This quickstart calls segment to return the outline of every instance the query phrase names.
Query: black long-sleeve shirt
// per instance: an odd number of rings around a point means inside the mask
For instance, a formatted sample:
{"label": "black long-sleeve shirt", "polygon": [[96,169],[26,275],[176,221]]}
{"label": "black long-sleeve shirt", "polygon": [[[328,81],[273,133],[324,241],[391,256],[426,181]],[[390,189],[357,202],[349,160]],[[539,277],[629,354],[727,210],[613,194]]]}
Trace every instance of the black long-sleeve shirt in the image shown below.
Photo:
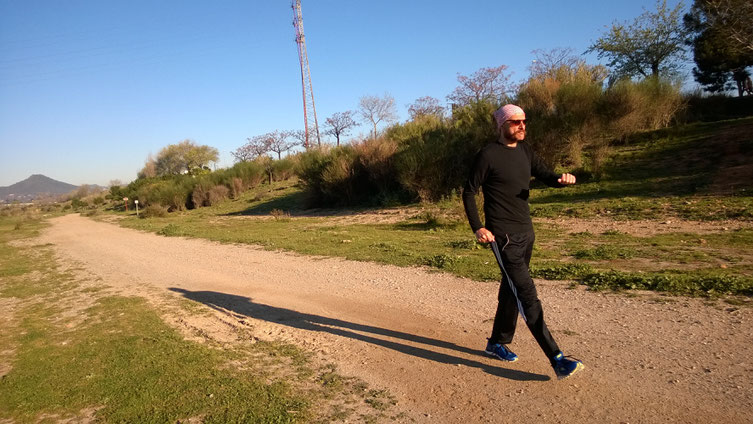
{"label": "black long-sleeve shirt", "polygon": [[[548,169],[525,142],[520,142],[514,147],[509,147],[499,142],[493,142],[486,146],[476,155],[472,169],[463,191],[462,197],[466,214],[473,232],[483,227],[495,234],[517,233],[533,230],[528,201],[531,177],[533,176],[551,187],[563,187],[556,181],[560,176]],[[479,189],[483,189],[486,226],[482,225],[474,196],[478,193]]]}

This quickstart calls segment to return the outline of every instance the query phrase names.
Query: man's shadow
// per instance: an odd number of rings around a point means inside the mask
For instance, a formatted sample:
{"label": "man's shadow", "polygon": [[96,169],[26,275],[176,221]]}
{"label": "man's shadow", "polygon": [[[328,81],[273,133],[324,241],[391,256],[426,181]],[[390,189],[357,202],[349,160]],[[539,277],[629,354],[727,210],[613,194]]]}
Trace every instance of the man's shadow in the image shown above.
{"label": "man's shadow", "polygon": [[324,332],[388,348],[405,354],[446,364],[474,367],[496,376],[519,381],[549,381],[550,377],[543,375],[493,366],[484,363],[397,342],[374,337],[379,335],[473,355],[484,355],[483,352],[444,341],[373,326],[349,322],[338,319],[309,314],[253,302],[251,298],[212,291],[192,291],[174,287],[169,290],[179,293],[186,298],[199,302],[219,311],[229,311],[239,315],[266,321],[304,330]]}

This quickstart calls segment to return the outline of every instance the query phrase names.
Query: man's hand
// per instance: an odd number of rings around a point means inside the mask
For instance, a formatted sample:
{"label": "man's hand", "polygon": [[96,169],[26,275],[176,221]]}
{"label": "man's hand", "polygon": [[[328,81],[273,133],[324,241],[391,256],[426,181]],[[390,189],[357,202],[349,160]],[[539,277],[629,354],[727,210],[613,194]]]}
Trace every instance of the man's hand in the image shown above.
{"label": "man's hand", "polygon": [[496,240],[494,236],[490,231],[483,227],[478,230],[475,233],[478,242],[483,243],[489,243]]}
{"label": "man's hand", "polygon": [[571,185],[576,183],[576,179],[574,175],[567,173],[561,175],[561,177],[557,180],[559,184],[567,185]]}

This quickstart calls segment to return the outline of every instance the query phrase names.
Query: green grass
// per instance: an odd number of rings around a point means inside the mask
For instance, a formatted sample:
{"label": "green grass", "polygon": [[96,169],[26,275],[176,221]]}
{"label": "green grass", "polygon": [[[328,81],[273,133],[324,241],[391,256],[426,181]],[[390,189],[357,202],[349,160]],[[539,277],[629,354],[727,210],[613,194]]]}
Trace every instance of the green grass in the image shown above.
{"label": "green grass", "polygon": [[[74,273],[60,269],[49,245],[35,245],[28,242],[45,224],[39,219],[2,217],[0,221],[0,299],[14,307],[0,311],[0,347],[0,369],[8,370],[0,379],[0,421],[27,422],[81,421],[93,418],[102,422],[182,422],[194,417],[208,423],[254,422],[285,423],[327,420],[332,416],[348,417],[354,413],[355,407],[342,405],[345,398],[352,404],[372,399],[366,391],[353,391],[360,383],[357,379],[340,377],[332,366],[320,371],[309,363],[307,353],[290,344],[256,341],[250,334],[239,338],[250,342],[236,345],[189,342],[175,329],[164,323],[157,311],[142,298],[110,295],[104,287],[79,281]],[[181,314],[207,315],[209,309],[186,298],[174,303]],[[382,416],[383,409],[373,408],[365,417]],[[322,401],[328,399],[340,400],[330,405]],[[333,388],[329,381],[343,381]],[[326,379],[317,378],[322,373],[328,374]]]}
{"label": "green grass", "polygon": [[753,219],[753,182],[748,178],[726,178],[729,169],[747,165],[753,160],[753,117],[718,123],[700,123],[635,135],[626,146],[614,146],[614,152],[606,167],[604,176],[597,180],[585,181],[563,190],[541,187],[531,193],[531,211],[534,216],[548,217],[563,216],[582,217],[605,216],[618,219],[654,219],[671,216],[679,218],[710,221],[724,219]]}
{"label": "green grass", "polygon": [[308,405],[303,398],[295,396],[285,383],[277,382],[269,385],[247,371],[226,369],[223,354],[207,347],[187,342],[174,330],[166,326],[155,312],[140,298],[106,297],[85,311],[86,322],[74,332],[62,331],[48,319],[57,312],[54,307],[35,306],[20,312],[25,316],[20,326],[24,335],[17,339],[17,358],[10,373],[4,377],[0,394],[0,409],[10,412],[10,417],[26,420],[43,413],[67,416],[89,408],[97,408],[97,416],[107,422],[170,422],[200,416],[207,422],[293,422],[306,415]]}

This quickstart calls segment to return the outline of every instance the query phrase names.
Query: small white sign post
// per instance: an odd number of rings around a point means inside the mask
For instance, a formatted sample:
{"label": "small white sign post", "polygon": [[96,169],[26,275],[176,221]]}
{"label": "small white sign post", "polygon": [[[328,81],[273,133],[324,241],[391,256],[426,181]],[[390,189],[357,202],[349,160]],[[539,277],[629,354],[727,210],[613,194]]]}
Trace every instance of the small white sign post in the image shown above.
{"label": "small white sign post", "polygon": [[139,202],[138,200],[134,200],[136,211],[137,218],[139,215]]}

